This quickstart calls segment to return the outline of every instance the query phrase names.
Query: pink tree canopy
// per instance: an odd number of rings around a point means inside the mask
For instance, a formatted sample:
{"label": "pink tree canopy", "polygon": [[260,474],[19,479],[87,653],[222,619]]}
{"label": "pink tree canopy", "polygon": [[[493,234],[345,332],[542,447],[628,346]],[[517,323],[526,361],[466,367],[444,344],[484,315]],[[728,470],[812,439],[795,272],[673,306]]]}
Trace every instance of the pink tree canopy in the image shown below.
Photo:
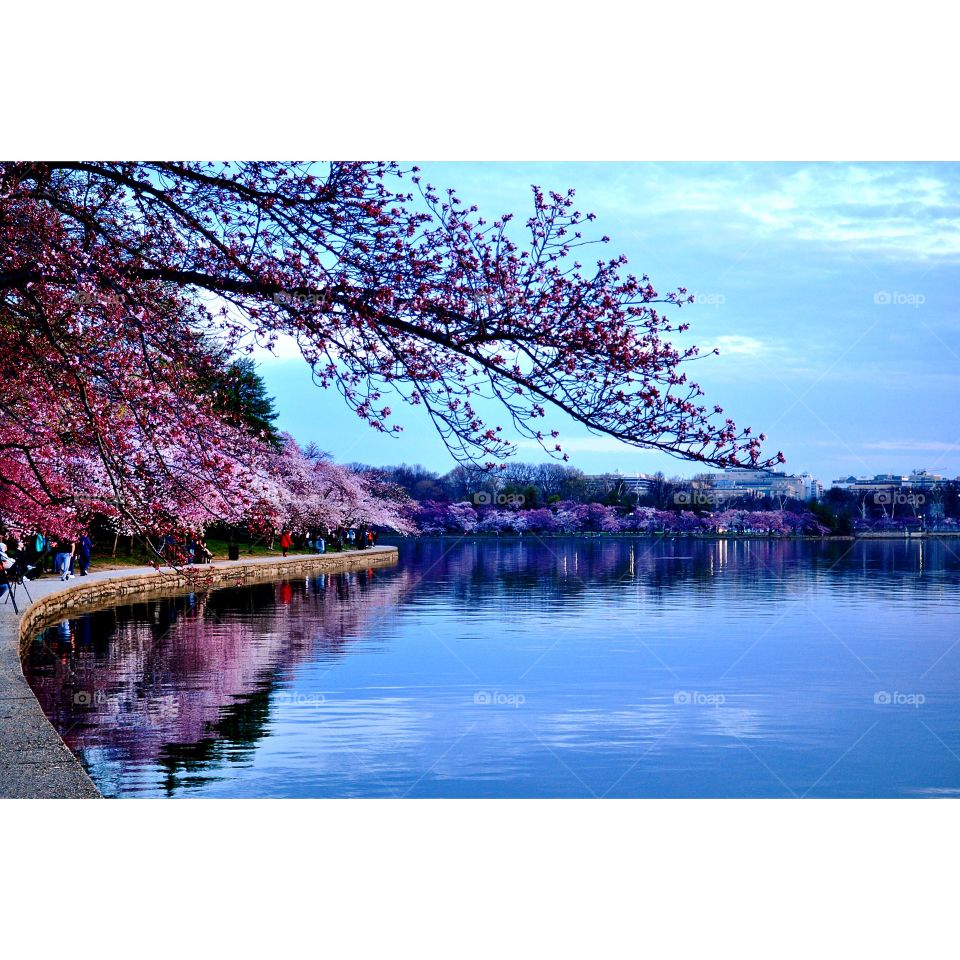
{"label": "pink tree canopy", "polygon": [[486,423],[478,409],[479,397],[495,398],[513,432],[535,439],[555,456],[566,456],[546,416],[558,410],[586,427],[630,444],[716,465],[765,465],[758,437],[707,405],[685,371],[698,348],[675,348],[667,337],[683,331],[660,312],[688,301],[683,289],[660,296],[647,277],[630,274],[621,255],[581,264],[582,249],[599,239],[587,234],[594,216],[578,211],[572,193],[533,192],[532,213],[516,231],[509,213],[489,221],[450,190],[439,192],[412,170],[385,163],[306,163],[80,162],[0,162],[0,364],[5,384],[0,422],[0,514],[25,520],[43,516],[68,526],[88,506],[115,512],[131,524],[150,525],[179,514],[235,516],[264,494],[250,479],[262,474],[260,445],[221,413],[210,385],[217,357],[292,334],[320,386],[336,386],[346,403],[375,430],[398,432],[387,394],[425,409],[455,457],[494,464],[514,449],[502,425]]}

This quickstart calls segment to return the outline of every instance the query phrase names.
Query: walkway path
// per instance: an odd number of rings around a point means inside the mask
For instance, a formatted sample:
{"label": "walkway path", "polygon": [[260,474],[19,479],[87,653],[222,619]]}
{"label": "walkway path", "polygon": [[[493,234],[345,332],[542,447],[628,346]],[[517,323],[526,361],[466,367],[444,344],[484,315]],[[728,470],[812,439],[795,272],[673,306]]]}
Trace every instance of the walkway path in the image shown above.
{"label": "walkway path", "polygon": [[[185,575],[168,569],[158,572],[150,566],[92,573],[64,583],[52,575],[28,584],[32,605],[21,587],[16,594],[21,616],[15,614],[11,602],[0,602],[0,798],[99,798],[99,792],[43,713],[21,670],[21,641],[29,642],[45,624],[77,614],[92,606],[123,603],[129,595],[199,587]],[[377,547],[366,550],[331,554],[252,558],[235,562],[221,561],[209,566],[188,568],[201,578],[199,588],[210,589],[220,586],[394,564],[398,555],[395,547]]]}

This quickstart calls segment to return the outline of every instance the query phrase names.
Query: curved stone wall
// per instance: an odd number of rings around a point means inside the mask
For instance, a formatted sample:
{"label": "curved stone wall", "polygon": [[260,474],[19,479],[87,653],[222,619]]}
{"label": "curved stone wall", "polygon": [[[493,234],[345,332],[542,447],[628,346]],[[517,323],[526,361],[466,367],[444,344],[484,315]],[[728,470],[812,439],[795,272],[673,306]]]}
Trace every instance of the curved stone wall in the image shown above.
{"label": "curved stone wall", "polygon": [[[398,552],[395,547],[377,547],[366,550],[331,554],[260,558],[189,568],[184,571],[139,568],[123,571],[103,571],[65,584],[54,578],[29,583],[28,588],[34,599],[17,618],[10,603],[0,604],[0,798],[92,798],[100,795],[82,767],[44,715],[23,674],[20,659],[23,650],[41,630],[61,620],[93,610],[122,603],[129,597],[160,596],[300,577],[396,564]],[[21,609],[28,598],[21,588],[16,596]]]}

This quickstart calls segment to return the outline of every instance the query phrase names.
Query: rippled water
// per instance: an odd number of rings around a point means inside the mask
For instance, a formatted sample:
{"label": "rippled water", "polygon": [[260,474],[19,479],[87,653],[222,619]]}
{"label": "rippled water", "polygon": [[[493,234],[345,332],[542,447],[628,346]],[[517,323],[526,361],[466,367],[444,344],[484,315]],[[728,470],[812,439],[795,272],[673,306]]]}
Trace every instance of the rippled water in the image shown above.
{"label": "rippled water", "polygon": [[24,671],[46,712],[106,796],[248,797],[639,797],[948,796],[960,793],[960,541],[716,542],[526,538],[500,541],[423,540],[402,544],[398,567],[140,603],[74,619],[44,632],[28,651]]}

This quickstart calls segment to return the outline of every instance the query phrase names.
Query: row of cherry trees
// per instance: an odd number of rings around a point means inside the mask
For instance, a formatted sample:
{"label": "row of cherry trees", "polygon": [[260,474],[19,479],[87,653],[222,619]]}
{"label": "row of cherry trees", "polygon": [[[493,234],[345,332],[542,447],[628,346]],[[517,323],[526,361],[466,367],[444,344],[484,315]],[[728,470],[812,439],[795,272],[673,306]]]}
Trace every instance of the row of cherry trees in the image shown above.
{"label": "row of cherry trees", "polygon": [[11,486],[0,487],[0,518],[5,526],[22,532],[41,531],[56,537],[75,537],[95,519],[113,526],[121,534],[138,534],[150,539],[183,531],[199,532],[213,523],[244,527],[256,536],[268,536],[284,528],[296,531],[329,531],[361,525],[375,526],[409,534],[416,529],[412,519],[414,506],[402,490],[379,479],[334,463],[327,455],[310,448],[303,450],[289,434],[281,437],[280,449],[237,435],[235,457],[213,457],[203,466],[216,469],[219,483],[211,483],[205,475],[195,471],[173,450],[164,459],[177,468],[156,478],[137,473],[140,500],[149,511],[148,523],[141,525],[111,496],[109,478],[93,454],[77,454],[75,470],[61,478],[66,492],[58,503],[38,505],[32,500],[11,496]]}
{"label": "row of cherry trees", "polygon": [[270,529],[286,528],[301,531],[330,531],[364,525],[390,529],[402,533],[413,533],[417,528],[413,518],[415,505],[400,488],[378,479],[375,475],[361,473],[335,463],[325,454],[310,450],[303,451],[291,437],[287,436],[280,455],[269,460],[270,468],[264,497],[256,506],[258,514],[266,518]]}
{"label": "row of cherry trees", "polygon": [[665,533],[689,535],[727,533],[784,536],[796,535],[825,536],[830,531],[809,512],[728,510],[700,516],[689,511],[665,511],[643,506],[625,514],[612,507],[596,503],[584,504],[567,501],[556,503],[549,508],[518,510],[476,507],[469,503],[452,503],[427,502],[421,505],[417,518],[422,534],[459,534],[482,533],[511,534],[526,533]]}

